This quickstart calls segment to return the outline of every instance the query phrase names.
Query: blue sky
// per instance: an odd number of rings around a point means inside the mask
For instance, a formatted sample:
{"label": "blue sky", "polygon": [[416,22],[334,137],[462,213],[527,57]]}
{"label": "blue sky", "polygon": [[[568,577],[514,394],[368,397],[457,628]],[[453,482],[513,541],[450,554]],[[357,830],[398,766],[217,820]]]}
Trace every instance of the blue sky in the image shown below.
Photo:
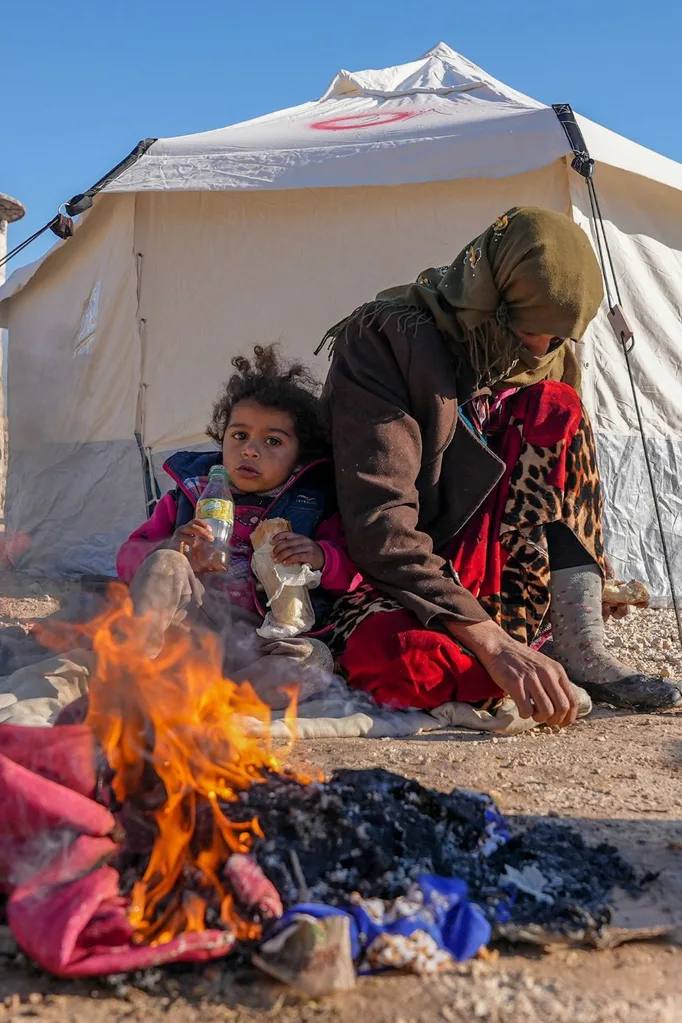
{"label": "blue sky", "polygon": [[[90,185],[125,156],[140,138],[171,136],[219,127],[318,97],[339,68],[381,67],[414,59],[441,39],[503,81],[543,102],[569,102],[581,113],[642,144],[682,162],[682,136],[680,132],[682,5],[674,0],[655,0],[644,5],[627,0],[572,0],[572,4],[516,0],[515,4],[498,0],[439,3],[363,0],[311,3],[264,0],[236,3],[225,0],[111,0],[100,4],[46,0],[9,0],[1,14],[3,93],[0,151],[0,189],[24,201],[28,216],[10,230],[10,244],[18,243],[52,216],[58,204]],[[42,253],[49,243],[44,236],[8,267],[8,271]]]}

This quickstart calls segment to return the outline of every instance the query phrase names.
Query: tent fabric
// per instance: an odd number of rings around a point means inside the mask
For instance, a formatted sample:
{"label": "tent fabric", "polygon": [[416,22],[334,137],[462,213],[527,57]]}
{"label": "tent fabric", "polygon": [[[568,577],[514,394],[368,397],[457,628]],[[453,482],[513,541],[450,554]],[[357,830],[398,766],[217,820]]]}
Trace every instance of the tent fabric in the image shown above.
{"label": "tent fabric", "polygon": [[[9,325],[9,401],[10,463],[7,491],[9,556],[15,565],[39,574],[113,573],[116,546],[146,516],[143,458],[162,493],[171,485],[161,467],[169,451],[203,445],[211,404],[235,354],[278,339],[288,355],[303,358],[323,378],[328,364],[311,353],[328,326],[384,287],[414,278],[423,266],[448,262],[459,248],[511,204],[536,204],[568,213],[594,236],[584,180],[571,169],[567,139],[552,109],[502,84],[441,43],[418,61],[386,69],[339,73],[319,100],[230,127],[156,142],[124,173],[109,183],[77,225],[75,236],[11,277],[0,291],[0,322]],[[682,589],[682,558],[673,541],[679,530],[678,470],[682,462],[682,386],[678,359],[682,299],[682,166],[576,115],[595,163],[595,177],[627,315],[637,330],[632,362],[680,593]],[[585,401],[594,419],[607,500],[606,539],[618,574],[645,580],[658,603],[670,600],[630,388],[621,350],[602,313],[581,348]],[[262,280],[267,277],[269,302],[262,302]]]}
{"label": "tent fabric", "polygon": [[[107,186],[107,191],[190,190],[196,191],[282,189],[390,185],[480,177],[495,178],[516,175],[542,167],[571,152],[553,110],[497,80],[441,42],[416,62],[385,69],[357,72],[340,71],[319,100],[225,128],[156,141],[137,163]],[[681,166],[580,116],[578,122],[594,159],[682,189]]]}
{"label": "tent fabric", "polygon": [[544,166],[569,152],[564,134],[551,109],[503,85],[441,43],[418,61],[387,69],[354,73],[341,70],[320,100],[222,129],[157,141],[135,165],[108,185],[107,191],[298,189],[402,184],[476,177],[506,177]]}
{"label": "tent fabric", "polygon": [[[221,129],[156,141],[134,165],[107,185],[104,192],[247,190],[379,186],[473,178],[500,178],[543,167],[571,153],[553,109],[500,82],[441,42],[417,61],[385,69],[356,72],[340,71],[320,99]],[[575,115],[594,160],[609,165],[682,190],[682,166],[583,117]],[[0,291],[0,327],[7,327],[5,302],[24,288],[45,261],[64,246],[61,242],[42,258],[15,271]]]}
{"label": "tent fabric", "polygon": [[7,894],[6,916],[13,935],[24,952],[41,967],[61,977],[101,975],[126,972],[177,961],[202,961],[226,955],[234,945],[235,937],[228,931],[209,930],[180,936],[161,946],[136,945],[127,915],[128,902],[119,895],[119,874],[109,863],[118,851],[116,821],[111,812],[94,800],[97,792],[96,751],[93,734],[85,724],[47,730],[0,724],[0,829],[4,838],[0,852],[0,890]]}
{"label": "tent fabric", "polygon": [[626,171],[631,174],[636,174],[647,180],[659,183],[682,191],[682,165],[675,161],[636,143],[576,113],[576,121],[582,132],[592,158],[601,165]]}
{"label": "tent fabric", "polygon": [[[285,193],[151,193],[137,197],[136,248],[144,254],[140,288],[140,316],[144,319],[147,374],[145,393],[145,442],[155,455],[206,441],[205,428],[217,390],[231,372],[230,357],[263,342],[280,341],[287,355],[307,361],[321,379],[328,367],[326,354],[314,359],[313,352],[329,325],[388,285],[415,278],[423,266],[450,261],[457,249],[515,202],[532,201],[571,213],[565,166],[561,161],[521,177],[502,179],[492,194],[488,182],[478,179],[388,188],[326,189]],[[259,294],[265,252],[269,268],[266,303]],[[201,339],[201,359],[197,359],[197,339]]]}
{"label": "tent fabric", "polygon": [[113,551],[146,516],[141,457],[135,439],[139,400],[141,351],[137,313],[137,267],[134,252],[134,196],[113,196],[84,219],[73,239],[39,267],[30,286],[12,298],[9,313],[8,382],[9,460],[6,495],[6,542],[8,557],[28,571],[111,574]]}
{"label": "tent fabric", "polygon": [[[641,181],[635,193],[627,177],[609,167],[598,167],[595,178],[613,259],[626,314],[635,334],[635,346],[629,358],[644,422],[645,437],[657,487],[663,526],[678,592],[682,592],[682,500],[679,483],[682,476],[682,368],[679,354],[682,348],[682,195],[655,182]],[[626,578],[638,575],[646,580],[656,605],[669,606],[670,592],[658,528],[625,358],[606,318],[603,306],[583,351],[584,398],[593,419],[605,494],[605,532],[610,556],[617,574]],[[574,219],[594,238],[586,191],[577,175],[571,186]]]}

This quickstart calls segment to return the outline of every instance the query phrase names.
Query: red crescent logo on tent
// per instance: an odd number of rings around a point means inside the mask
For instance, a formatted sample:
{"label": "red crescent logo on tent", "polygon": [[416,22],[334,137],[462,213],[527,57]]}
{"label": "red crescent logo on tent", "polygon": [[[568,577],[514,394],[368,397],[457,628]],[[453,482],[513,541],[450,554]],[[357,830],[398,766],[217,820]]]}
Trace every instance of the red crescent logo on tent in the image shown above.
{"label": "red crescent logo on tent", "polygon": [[419,115],[420,111],[411,112],[406,111],[387,113],[369,113],[341,116],[311,123],[310,127],[317,130],[337,131],[378,126],[408,119]]}

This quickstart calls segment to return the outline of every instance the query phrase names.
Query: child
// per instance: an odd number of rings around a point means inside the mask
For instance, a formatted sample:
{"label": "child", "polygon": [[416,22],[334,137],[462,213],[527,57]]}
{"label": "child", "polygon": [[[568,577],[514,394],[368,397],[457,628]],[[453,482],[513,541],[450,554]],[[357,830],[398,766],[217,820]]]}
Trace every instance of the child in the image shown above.
{"label": "child", "polygon": [[[262,518],[286,518],[293,530],[275,535],[274,559],[284,565],[308,564],[321,572],[321,587],[310,592],[317,620],[311,634],[324,633],[329,626],[327,618],[333,599],[356,588],[360,581],[346,553],[336,506],[333,471],[313,379],[300,363],[284,368],[274,347],[255,347],[252,363],[242,356],[231,360],[236,370],[216,403],[207,433],[220,447],[220,451],[175,453],[163,466],[177,486],[159,501],[150,519],[132,534],[119,551],[117,563],[118,576],[129,585],[136,616],[145,616],[147,624],[146,645],[151,657],[160,652],[168,626],[183,623],[210,628],[225,637],[225,671],[234,681],[249,680],[261,698],[274,707],[284,707],[289,699],[280,687],[293,683],[301,685],[300,699],[305,699],[327,685],[334,667],[330,652],[321,640],[301,636],[283,640],[263,640],[254,631],[263,622],[265,596],[259,592],[251,568],[251,533]],[[197,541],[212,539],[208,525],[193,515],[211,467],[221,463],[227,468],[235,504],[235,518],[229,565],[225,573],[202,571]]]}

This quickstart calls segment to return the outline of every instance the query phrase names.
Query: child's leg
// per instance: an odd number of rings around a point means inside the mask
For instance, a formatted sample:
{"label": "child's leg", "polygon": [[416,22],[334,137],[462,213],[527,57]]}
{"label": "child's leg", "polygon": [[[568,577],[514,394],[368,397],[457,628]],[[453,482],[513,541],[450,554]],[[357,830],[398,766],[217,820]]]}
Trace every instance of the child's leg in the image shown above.
{"label": "child's leg", "polygon": [[145,648],[149,656],[155,657],[162,648],[166,631],[170,625],[178,625],[190,617],[193,623],[223,634],[225,647],[225,673],[236,682],[249,681],[261,699],[275,709],[287,707],[290,698],[286,693],[277,691],[282,687],[299,686],[299,700],[306,699],[327,688],[333,671],[333,658],[327,647],[318,640],[300,636],[284,640],[263,640],[254,631],[262,621],[260,617],[236,607],[230,608],[210,586],[210,576],[205,584],[198,579],[186,557],[175,550],[160,549],[146,558],[131,583],[130,590],[135,616],[145,620]]}
{"label": "child's leg", "polygon": [[198,579],[186,557],[178,551],[167,549],[160,549],[148,556],[137,571],[130,586],[130,590],[135,616],[144,620],[145,638],[145,649],[150,657],[156,657],[163,645],[166,631],[171,624],[180,625],[192,611],[199,619],[199,623],[213,629],[221,625],[212,620],[204,586]]}
{"label": "child's leg", "polygon": [[290,703],[290,696],[285,690],[295,686],[298,690],[298,701],[302,702],[327,689],[330,683],[334,667],[333,657],[325,644],[318,640],[305,637],[296,637],[280,640],[262,640],[253,633],[252,658],[249,663],[243,663],[247,658],[241,657],[242,665],[228,672],[235,682],[249,681],[260,699],[274,709],[283,709]]}

